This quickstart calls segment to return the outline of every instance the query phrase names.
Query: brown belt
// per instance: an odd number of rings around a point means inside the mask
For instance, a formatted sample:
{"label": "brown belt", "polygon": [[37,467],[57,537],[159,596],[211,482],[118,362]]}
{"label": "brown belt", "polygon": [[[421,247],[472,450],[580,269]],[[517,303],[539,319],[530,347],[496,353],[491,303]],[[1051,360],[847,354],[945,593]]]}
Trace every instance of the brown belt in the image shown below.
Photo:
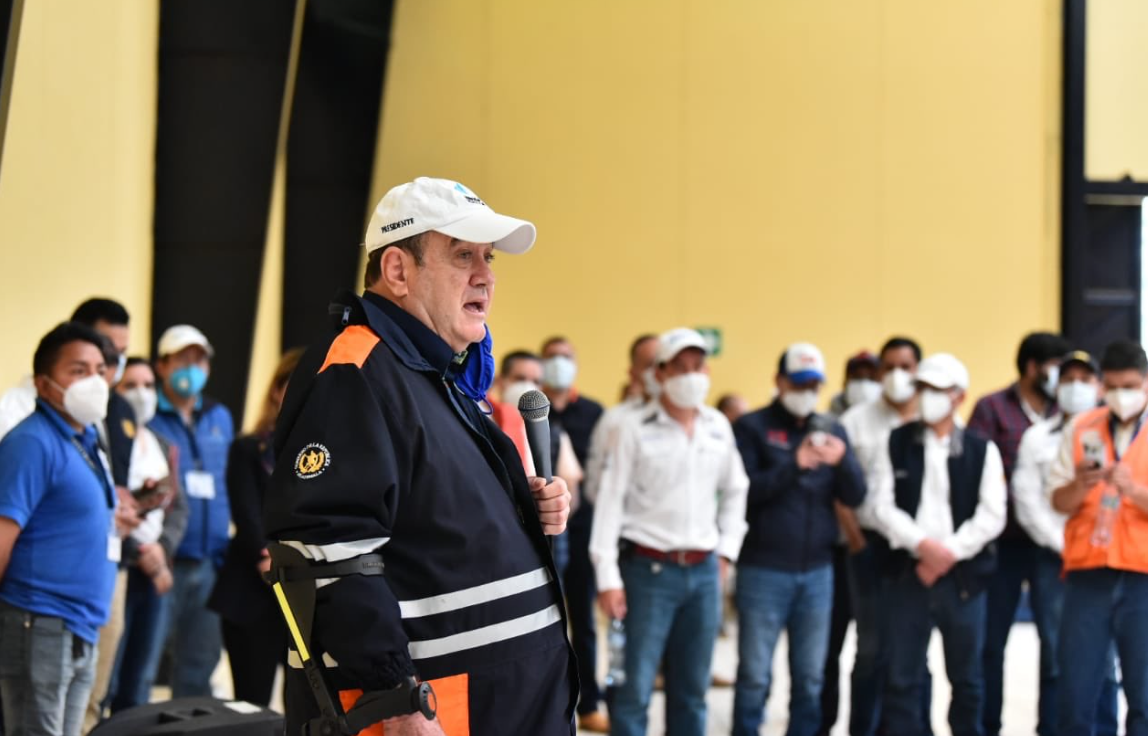
{"label": "brown belt", "polygon": [[675,564],[681,566],[694,566],[707,560],[711,555],[713,551],[705,550],[680,550],[662,551],[632,543],[629,546],[633,554],[655,560],[659,562]]}

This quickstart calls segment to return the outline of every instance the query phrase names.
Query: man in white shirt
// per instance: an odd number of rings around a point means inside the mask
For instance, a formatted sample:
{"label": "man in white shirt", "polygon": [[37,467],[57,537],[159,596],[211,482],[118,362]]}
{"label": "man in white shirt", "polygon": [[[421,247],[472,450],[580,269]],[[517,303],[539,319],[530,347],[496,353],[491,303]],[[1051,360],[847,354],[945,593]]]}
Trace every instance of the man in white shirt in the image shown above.
{"label": "man in white shirt", "polygon": [[[1055,736],[1057,725],[1058,642],[1064,603],[1064,584],[1062,576],[1066,515],[1052,507],[1051,495],[1055,488],[1050,482],[1051,469],[1061,448],[1066,428],[1071,428],[1074,417],[1097,407],[1101,389],[1098,364],[1088,352],[1077,350],[1067,355],[1060,364],[1056,399],[1060,414],[1033,425],[1023,434],[1012,479],[1013,501],[1017,521],[1039,547],[1032,573],[1030,598],[1035,622],[1040,635],[1040,681],[1037,736]],[[1115,736],[1118,729],[1118,683],[1114,677],[1114,662],[1109,665],[1097,708],[1095,724],[1097,736]]]}
{"label": "man in white shirt", "polygon": [[704,403],[709,387],[706,341],[696,331],[681,327],[659,337],[655,375],[661,387],[659,400],[621,424],[598,488],[590,548],[598,583],[600,607],[609,618],[626,620],[625,682],[616,688],[611,711],[611,733],[615,736],[643,736],[647,730],[647,711],[659,663],[665,659],[666,718],[678,735],[705,736],[707,694],[713,650],[720,623],[720,586],[730,561],[735,561],[746,530],[745,501],[749,483],[727,419]]}
{"label": "man in white shirt", "polygon": [[[850,736],[872,736],[877,732],[888,660],[881,553],[887,547],[873,516],[872,474],[882,456],[887,454],[889,434],[892,430],[918,418],[915,377],[922,354],[918,343],[906,337],[893,337],[884,344],[878,356],[879,368],[877,377],[882,387],[881,398],[849,409],[840,420],[865,477],[869,493],[853,515],[865,540],[864,548],[850,556],[847,565],[853,615],[856,623],[856,655],[852,673],[849,730]],[[924,714],[929,712],[929,698],[923,696]]]}
{"label": "man in white shirt", "polygon": [[598,484],[605,466],[610,448],[616,445],[615,435],[619,426],[630,416],[645,409],[661,390],[654,376],[655,362],[659,340],[656,335],[644,334],[634,339],[630,349],[629,383],[626,390],[626,397],[623,402],[605,411],[595,426],[592,434],[586,468],[586,478],[583,488],[583,496],[591,503],[595,502]]}
{"label": "man in white shirt", "polygon": [[951,354],[935,354],[921,362],[917,374],[921,419],[891,431],[887,451],[876,465],[872,480],[873,512],[892,549],[886,566],[889,625],[896,635],[889,638],[889,667],[883,706],[885,730],[889,736],[915,736],[925,731],[920,704],[926,654],[933,625],[940,629],[944,641],[945,663],[952,690],[949,724],[953,736],[979,736],[982,732],[981,716],[984,699],[983,662],[986,608],[985,584],[995,565],[993,541],[1003,529],[1006,515],[1006,490],[1000,452],[992,442],[957,426],[953,415],[965,397],[969,381],[967,368]]}

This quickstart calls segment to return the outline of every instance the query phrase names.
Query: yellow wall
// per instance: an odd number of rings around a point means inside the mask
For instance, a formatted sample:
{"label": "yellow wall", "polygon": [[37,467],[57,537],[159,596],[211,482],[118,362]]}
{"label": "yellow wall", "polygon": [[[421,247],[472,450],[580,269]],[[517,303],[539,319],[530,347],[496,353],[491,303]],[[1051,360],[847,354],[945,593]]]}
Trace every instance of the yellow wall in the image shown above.
{"label": "yellow wall", "polygon": [[1085,166],[1088,179],[1117,180],[1129,174],[1138,181],[1148,181],[1148,75],[1148,4],[1142,0],[1095,0],[1089,2],[1086,23],[1086,133]]}
{"label": "yellow wall", "polygon": [[[765,397],[777,354],[789,340],[810,339],[825,348],[835,384],[846,354],[900,331],[918,336],[929,350],[950,350],[967,359],[978,393],[1009,380],[1015,342],[1027,329],[1056,326],[1058,310],[1059,3],[1055,0],[917,2],[906,0],[784,2],[739,0],[596,0],[562,5],[524,0],[404,0],[398,5],[374,194],[422,173],[462,179],[498,209],[534,219],[541,234],[537,249],[524,258],[501,257],[493,327],[500,353],[561,331],[581,348],[584,391],[610,401],[622,380],[626,346],[636,333],[684,324],[719,326],[725,333],[726,354],[714,362],[715,392],[737,387],[758,402]],[[114,295],[132,310],[134,350],[145,352],[149,303],[157,3],[26,2],[0,189],[0,297],[7,348],[0,356],[0,386],[26,373],[37,338],[89,294]],[[258,393],[273,356],[275,293],[263,294],[251,386]]]}
{"label": "yellow wall", "polygon": [[25,1],[4,155],[0,170],[0,305],[5,348],[0,353],[0,389],[6,388],[31,371],[32,354],[40,338],[55,324],[68,318],[76,305],[88,296],[107,295],[122,301],[132,314],[132,352],[148,352],[151,275],[151,242],[158,3],[153,0],[105,3],[86,0]]}
{"label": "yellow wall", "polygon": [[539,3],[526,0],[401,0],[397,9],[376,173],[376,198],[392,185],[422,174],[461,179],[498,210],[532,219],[541,233],[535,250],[525,257],[500,256],[492,326],[498,351],[537,346],[547,334],[566,333],[580,350],[583,391],[612,403],[622,381],[626,347],[634,334],[686,324],[722,327],[726,352],[713,365],[715,392],[740,389],[755,403],[765,399],[780,350],[790,341],[810,340],[823,347],[836,385],[846,356],[900,331],[918,337],[928,351],[951,351],[967,360],[977,394],[1011,380],[1014,349],[1023,332],[1058,324],[1059,4],[1056,0],[917,2],[913,0],[762,2],[723,0]]}

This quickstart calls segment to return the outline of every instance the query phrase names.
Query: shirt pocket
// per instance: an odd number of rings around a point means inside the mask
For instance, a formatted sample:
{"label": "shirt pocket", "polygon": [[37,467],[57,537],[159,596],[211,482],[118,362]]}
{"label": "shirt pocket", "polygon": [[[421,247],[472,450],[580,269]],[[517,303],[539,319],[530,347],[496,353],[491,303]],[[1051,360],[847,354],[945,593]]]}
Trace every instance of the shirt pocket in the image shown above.
{"label": "shirt pocket", "polygon": [[694,456],[696,479],[700,481],[711,481],[717,482],[724,474],[725,469],[729,463],[729,454],[733,449],[721,436],[707,434],[698,438],[698,443]]}

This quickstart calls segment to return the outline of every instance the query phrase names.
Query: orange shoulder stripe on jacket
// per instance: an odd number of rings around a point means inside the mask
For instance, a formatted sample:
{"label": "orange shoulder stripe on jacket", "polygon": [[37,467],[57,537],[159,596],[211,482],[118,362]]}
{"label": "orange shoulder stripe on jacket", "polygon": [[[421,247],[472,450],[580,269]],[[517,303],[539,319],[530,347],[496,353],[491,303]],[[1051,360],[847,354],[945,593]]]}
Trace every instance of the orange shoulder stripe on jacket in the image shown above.
{"label": "orange shoulder stripe on jacket", "polygon": [[330,365],[345,364],[353,364],[360,369],[363,364],[380,339],[370,328],[364,325],[353,325],[344,329],[342,333],[332,342],[325,360],[318,373],[323,373]]}

